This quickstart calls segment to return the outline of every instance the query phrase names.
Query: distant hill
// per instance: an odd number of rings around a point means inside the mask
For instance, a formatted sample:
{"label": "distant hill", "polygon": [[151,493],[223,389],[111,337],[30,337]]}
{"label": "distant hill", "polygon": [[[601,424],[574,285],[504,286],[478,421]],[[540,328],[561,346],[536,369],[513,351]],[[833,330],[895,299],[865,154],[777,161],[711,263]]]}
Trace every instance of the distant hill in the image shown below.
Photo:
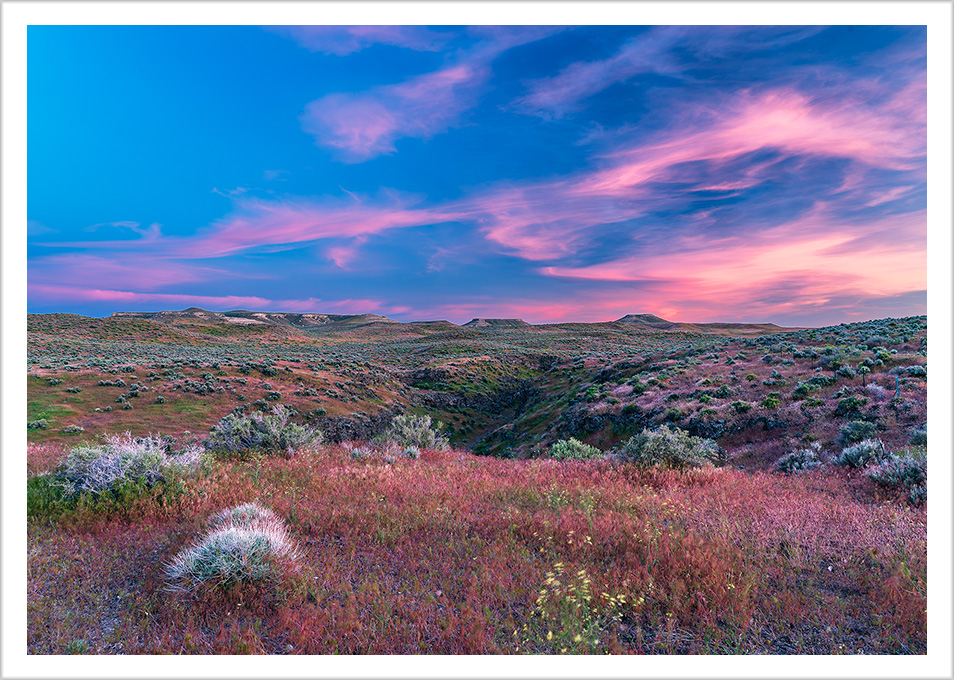
{"label": "distant hill", "polygon": [[674,322],[666,320],[653,314],[643,313],[645,314],[628,314],[613,323],[661,330],[695,332],[700,332],[723,335],[747,335],[772,333],[797,329],[784,327],[769,323],[761,323],[757,324],[747,323],[717,322],[702,323],[682,322]]}
{"label": "distant hill", "polygon": [[673,323],[655,315],[646,313],[647,314],[628,314],[617,320],[617,323],[632,323],[646,325],[671,324]]}
{"label": "distant hill", "polygon": [[400,323],[385,316],[374,314],[342,315],[311,313],[261,312],[243,310],[233,310],[225,312],[216,312],[194,307],[179,311],[137,312],[114,312],[110,318],[126,317],[151,319],[160,322],[169,322],[192,319],[206,321],[221,321],[229,324],[282,326],[304,329],[319,327],[356,328],[373,324],[395,324]]}
{"label": "distant hill", "polygon": [[463,327],[477,328],[496,327],[526,327],[532,325],[522,319],[502,318],[475,318],[464,324]]}
{"label": "distant hill", "polygon": [[694,332],[721,335],[759,335],[797,329],[783,327],[770,323],[757,324],[721,322],[698,323],[670,321],[651,313],[628,314],[614,321],[602,322],[566,322],[559,324],[533,325],[518,318],[475,318],[460,326],[446,320],[400,322],[379,314],[362,314],[346,315],[315,313],[268,312],[242,310],[217,312],[195,307],[177,311],[133,312],[114,312],[109,318],[147,319],[164,325],[193,327],[197,324],[226,324],[234,326],[256,327],[262,329],[331,332],[359,330],[365,332],[393,334],[397,333],[428,334],[459,331],[462,327],[474,332],[483,329],[542,329],[549,326],[582,329],[586,327],[606,327],[628,330]]}

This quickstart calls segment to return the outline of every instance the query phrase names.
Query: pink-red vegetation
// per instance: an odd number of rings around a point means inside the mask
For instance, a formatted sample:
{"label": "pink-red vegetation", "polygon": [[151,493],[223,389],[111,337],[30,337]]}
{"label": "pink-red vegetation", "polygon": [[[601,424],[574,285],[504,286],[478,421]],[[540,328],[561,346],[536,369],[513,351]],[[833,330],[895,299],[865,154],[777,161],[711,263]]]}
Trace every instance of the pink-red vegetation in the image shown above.
{"label": "pink-red vegetation", "polygon": [[[879,498],[868,480],[830,471],[792,476],[724,469],[662,472],[600,462],[512,461],[477,457],[456,451],[425,451],[420,460],[388,464],[351,461],[344,447],[328,446],[292,458],[218,463],[192,483],[191,491],[172,507],[145,503],[122,516],[78,514],[29,523],[29,649],[35,653],[59,653],[78,648],[97,653],[494,653],[584,651],[634,653],[924,653],[926,646],[926,511]],[[163,565],[205,530],[208,518],[224,508],[254,500],[283,517],[303,556],[279,583],[178,595],[165,589]],[[558,618],[535,615],[542,592],[573,599]],[[55,463],[53,448],[31,447],[31,473]],[[595,631],[595,641],[587,650],[561,645],[583,631]],[[552,574],[580,575],[569,590],[550,587]],[[571,598],[584,572],[592,599]]]}

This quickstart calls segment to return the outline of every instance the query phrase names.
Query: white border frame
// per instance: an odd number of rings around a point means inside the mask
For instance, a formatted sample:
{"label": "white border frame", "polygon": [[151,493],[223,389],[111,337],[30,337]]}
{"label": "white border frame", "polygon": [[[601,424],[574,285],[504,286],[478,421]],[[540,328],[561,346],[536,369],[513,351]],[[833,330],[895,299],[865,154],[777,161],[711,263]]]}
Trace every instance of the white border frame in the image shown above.
{"label": "white border frame", "polygon": [[[951,38],[952,6],[947,2],[586,2],[567,2],[141,2],[5,2],[2,7],[3,91],[2,297],[3,303],[2,385],[3,577],[2,677],[373,677],[667,677],[749,678],[754,677],[952,677],[951,638],[951,346],[951,185]],[[928,26],[928,124],[929,128],[928,183],[928,297],[931,370],[928,411],[931,424],[931,493],[929,499],[929,654],[918,657],[686,657],[598,658],[482,657],[464,660],[456,657],[279,657],[239,659],[232,657],[28,657],[25,652],[26,575],[25,494],[25,372],[22,365],[26,352],[26,26],[30,24],[160,24],[164,25],[363,24],[370,16],[375,24],[693,24],[891,24]]]}

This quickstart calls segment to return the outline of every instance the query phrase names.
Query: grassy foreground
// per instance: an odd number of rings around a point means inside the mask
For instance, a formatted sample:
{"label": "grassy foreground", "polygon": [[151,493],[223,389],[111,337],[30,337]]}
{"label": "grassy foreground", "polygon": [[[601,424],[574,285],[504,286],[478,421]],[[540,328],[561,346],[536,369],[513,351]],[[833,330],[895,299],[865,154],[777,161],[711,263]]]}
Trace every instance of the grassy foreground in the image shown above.
{"label": "grassy foreground", "polygon": [[[406,654],[519,653],[924,653],[926,649],[926,511],[883,496],[862,473],[841,469],[791,475],[710,468],[683,471],[643,470],[609,461],[500,460],[457,451],[424,450],[418,460],[355,460],[345,445],[329,445],[299,450],[294,457],[213,462],[176,496],[146,497],[110,511],[83,507],[53,516],[34,513],[28,521],[28,641],[30,653]],[[178,593],[167,589],[164,567],[207,529],[209,518],[226,507],[255,501],[280,515],[299,551],[297,566],[272,583]],[[65,453],[59,444],[33,444],[27,453],[30,476],[52,469]]]}

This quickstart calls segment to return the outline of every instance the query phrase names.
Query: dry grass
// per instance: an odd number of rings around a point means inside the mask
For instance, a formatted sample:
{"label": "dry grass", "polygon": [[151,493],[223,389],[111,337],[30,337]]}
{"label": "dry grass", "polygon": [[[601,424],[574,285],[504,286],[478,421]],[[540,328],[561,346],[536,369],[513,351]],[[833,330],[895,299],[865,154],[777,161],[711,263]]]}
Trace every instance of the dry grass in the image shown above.
{"label": "dry grass", "polygon": [[[452,451],[425,451],[419,461],[401,459],[392,464],[354,462],[343,447],[331,446],[291,459],[220,463],[205,474],[176,506],[141,506],[136,517],[80,514],[29,523],[29,648],[32,653],[60,653],[81,648],[96,653],[501,653],[599,651],[629,653],[925,653],[926,511],[878,500],[870,479],[844,471],[787,476],[718,469],[685,472],[645,470],[603,462],[503,461]],[[282,517],[301,551],[300,573],[282,583],[240,584],[226,592],[168,593],[162,567],[207,528],[207,519],[229,506],[257,501]],[[590,642],[583,649],[573,640],[584,632]],[[583,573],[591,600],[582,599]],[[30,451],[38,461],[50,454]]]}

